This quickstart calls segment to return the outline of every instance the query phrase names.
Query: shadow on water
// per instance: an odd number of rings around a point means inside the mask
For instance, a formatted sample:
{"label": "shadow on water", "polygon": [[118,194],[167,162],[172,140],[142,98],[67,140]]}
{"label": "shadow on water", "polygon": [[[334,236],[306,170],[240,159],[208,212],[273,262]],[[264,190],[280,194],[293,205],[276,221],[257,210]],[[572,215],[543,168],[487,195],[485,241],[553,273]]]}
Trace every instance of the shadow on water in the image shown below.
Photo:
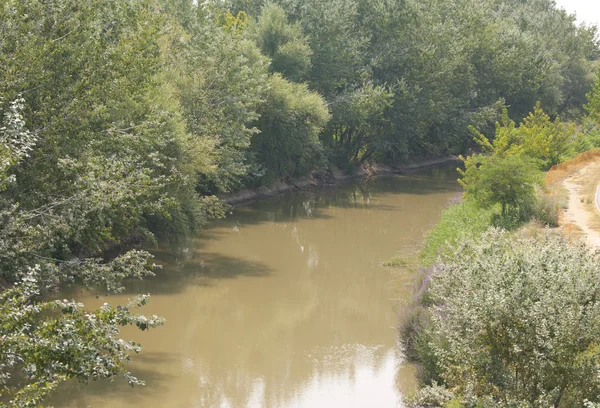
{"label": "shadow on water", "polygon": [[392,175],[354,181],[338,186],[298,192],[236,208],[227,219],[210,223],[199,235],[181,249],[163,248],[152,251],[156,256],[155,262],[165,267],[156,272],[156,277],[127,282],[124,294],[133,295],[141,293],[164,294],[177,293],[190,286],[212,286],[216,280],[244,277],[266,277],[272,272],[268,266],[263,263],[202,251],[208,242],[221,239],[240,227],[271,223],[288,223],[300,220],[326,220],[334,217],[324,212],[332,208],[345,208],[370,209],[380,211],[398,211],[398,207],[384,204],[377,198],[387,194],[430,195],[459,191],[454,180],[455,168],[434,168],[425,173],[406,176]]}
{"label": "shadow on water", "polygon": [[251,262],[217,253],[202,253],[196,260],[191,259],[184,269],[187,274],[211,278],[212,279],[229,279],[236,278],[240,276],[246,276],[261,277],[268,276],[270,272],[270,268],[263,263],[255,262]]}
{"label": "shadow on water", "polygon": [[323,220],[333,218],[323,211],[332,208],[345,208],[369,209],[381,211],[398,211],[396,206],[383,204],[378,197],[390,194],[422,195],[441,194],[461,191],[456,182],[458,176],[455,166],[432,169],[428,171],[407,176],[395,175],[388,175],[365,179],[359,181],[353,180],[341,185],[291,193],[278,198],[272,198],[248,204],[234,209],[233,215],[224,220],[214,222],[207,226],[199,237],[199,241],[217,238],[212,235],[214,231],[230,224],[234,229],[236,224],[255,225],[267,222],[286,223],[304,219]]}
{"label": "shadow on water", "polygon": [[157,263],[164,266],[155,272],[156,276],[142,280],[128,281],[126,285],[125,295],[133,295],[141,293],[162,294],[170,294],[179,292],[189,286],[212,286],[217,280],[228,279],[234,279],[240,277],[268,277],[272,271],[267,265],[259,262],[254,262],[217,253],[209,253],[201,252],[190,256],[179,256],[174,253],[163,253],[155,259]]}
{"label": "shadow on water", "polygon": [[273,272],[263,263],[202,251],[208,242],[222,239],[239,227],[270,223],[288,223],[300,220],[325,220],[334,217],[325,212],[332,208],[343,208],[370,209],[380,211],[399,211],[398,207],[382,203],[379,197],[387,194],[416,195],[442,194],[457,191],[454,168],[438,168],[425,173],[406,176],[392,175],[354,181],[338,186],[298,192],[236,208],[227,219],[213,222],[206,226],[200,234],[185,245],[175,249],[166,247],[152,250],[156,257],[155,262],[165,267],[156,271],[157,276],[143,280],[133,280],[126,283],[125,295],[135,295],[140,293],[163,294],[177,293],[190,286],[212,286],[216,280],[244,277],[264,277]]}

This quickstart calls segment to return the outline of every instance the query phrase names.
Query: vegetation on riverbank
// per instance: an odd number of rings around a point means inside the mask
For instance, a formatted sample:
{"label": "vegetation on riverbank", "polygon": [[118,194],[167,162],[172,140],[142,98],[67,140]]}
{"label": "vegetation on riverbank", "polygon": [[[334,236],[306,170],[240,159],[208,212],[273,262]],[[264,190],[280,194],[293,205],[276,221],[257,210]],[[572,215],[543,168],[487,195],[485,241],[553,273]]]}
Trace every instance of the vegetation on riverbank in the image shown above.
{"label": "vegetation on riverbank", "polygon": [[417,354],[423,366],[427,381],[444,386],[444,393],[435,388],[424,387],[412,400],[412,407],[465,407],[566,407],[583,406],[587,401],[597,403],[600,379],[597,375],[599,352],[600,306],[598,296],[600,276],[600,259],[583,245],[573,245],[559,233],[545,231],[533,236],[492,229],[475,239],[464,239],[454,248],[451,255],[443,256],[430,272],[427,295],[428,309],[426,324],[418,331]]}
{"label": "vegetation on riverbank", "polygon": [[[119,338],[119,326],[135,324],[142,330],[161,324],[161,319],[137,316],[130,307],[106,308],[86,314],[78,303],[42,300],[66,285],[76,283],[105,292],[121,291],[124,279],[152,276],[152,255],[134,248],[165,242],[176,243],[198,230],[209,220],[225,216],[225,207],[216,195],[325,171],[331,165],[349,169],[371,161],[397,164],[412,159],[463,152],[472,146],[467,127],[486,134],[504,107],[514,117],[523,117],[538,100],[553,119],[549,122],[535,111],[532,121],[541,120],[550,132],[559,128],[554,117],[577,118],[593,80],[593,71],[600,54],[595,27],[576,26],[574,17],[556,8],[551,0],[524,2],[517,0],[452,1],[420,0],[280,0],[268,3],[261,0],[204,1],[182,0],[2,0],[0,10],[0,194],[0,341],[0,404],[12,407],[38,406],[48,393],[69,377],[84,381],[124,375],[131,384],[139,383],[122,364],[136,347]],[[557,139],[547,139],[549,152],[535,156],[546,166],[562,154]],[[501,201],[503,217],[525,207],[522,201]]]}
{"label": "vegetation on riverbank", "polygon": [[[459,170],[465,192],[463,200],[453,204],[445,211],[440,222],[428,236],[421,257],[424,272],[400,329],[405,355],[421,364],[421,378],[424,386],[407,401],[414,408],[442,407],[593,407],[600,403],[600,384],[597,373],[600,368],[600,306],[597,302],[600,253],[577,240],[571,241],[559,231],[546,228],[557,226],[562,203],[555,185],[565,165],[555,166],[547,177],[553,183],[541,184],[541,171],[576,154],[579,149],[596,145],[598,122],[593,102],[600,87],[589,94],[588,115],[582,118],[586,131],[580,132],[545,115],[539,106],[517,127],[505,114],[492,141],[477,131],[474,138],[486,153],[465,158],[465,170]],[[597,156],[597,151],[592,149],[571,162],[577,165]],[[522,228],[527,222],[534,228]]]}

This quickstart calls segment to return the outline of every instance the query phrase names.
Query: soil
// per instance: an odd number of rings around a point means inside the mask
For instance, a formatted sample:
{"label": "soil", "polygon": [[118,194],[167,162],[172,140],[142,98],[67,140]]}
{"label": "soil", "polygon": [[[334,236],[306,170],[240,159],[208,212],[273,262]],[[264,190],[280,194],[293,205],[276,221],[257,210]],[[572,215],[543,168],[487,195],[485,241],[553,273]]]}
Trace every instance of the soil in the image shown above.
{"label": "soil", "polygon": [[591,247],[600,248],[600,233],[590,227],[591,219],[591,214],[585,209],[584,198],[581,192],[582,186],[575,183],[574,178],[585,176],[592,165],[589,165],[584,168],[574,175],[564,180],[563,183],[565,187],[569,192],[569,197],[568,208],[565,213],[565,221],[566,221],[575,225],[583,232],[586,241]]}

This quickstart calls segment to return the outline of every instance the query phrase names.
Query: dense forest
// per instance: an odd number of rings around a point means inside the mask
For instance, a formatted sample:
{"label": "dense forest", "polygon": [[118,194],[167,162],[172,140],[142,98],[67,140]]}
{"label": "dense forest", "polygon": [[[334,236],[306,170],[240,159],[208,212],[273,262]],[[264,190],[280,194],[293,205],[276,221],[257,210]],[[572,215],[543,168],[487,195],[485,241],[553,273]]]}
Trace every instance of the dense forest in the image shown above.
{"label": "dense forest", "polygon": [[578,121],[593,83],[600,52],[596,28],[576,25],[574,17],[557,8],[552,0],[280,0],[272,2],[244,0],[197,2],[190,0],[3,0],[0,9],[0,282],[0,405],[12,407],[38,406],[46,395],[69,377],[84,380],[124,375],[131,384],[141,383],[124,367],[131,353],[140,347],[120,340],[118,326],[133,324],[144,330],[162,324],[161,318],[138,315],[134,310],[148,301],[144,295],[125,307],[106,306],[90,314],[75,302],[45,300],[54,290],[76,283],[108,292],[120,291],[123,279],[152,276],[152,255],[137,248],[162,242],[175,243],[201,228],[208,220],[226,215],[218,195],[312,174],[323,175],[332,167],[348,170],[369,161],[394,165],[430,157],[466,152],[473,145],[473,132],[491,133],[501,115],[522,119],[539,103],[549,118]]}

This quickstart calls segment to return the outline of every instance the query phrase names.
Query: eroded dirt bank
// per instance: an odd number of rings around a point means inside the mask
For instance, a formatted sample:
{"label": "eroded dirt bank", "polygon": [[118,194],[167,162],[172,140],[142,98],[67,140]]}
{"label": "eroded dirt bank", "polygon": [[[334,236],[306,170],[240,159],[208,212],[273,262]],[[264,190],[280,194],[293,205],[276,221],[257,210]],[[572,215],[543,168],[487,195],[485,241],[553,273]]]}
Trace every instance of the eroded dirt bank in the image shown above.
{"label": "eroded dirt bank", "polygon": [[233,194],[225,195],[219,197],[228,204],[233,206],[278,196],[294,191],[324,186],[332,186],[341,184],[350,180],[358,179],[388,174],[408,174],[434,167],[442,166],[461,162],[457,156],[449,156],[447,157],[435,158],[393,167],[379,164],[370,165],[364,165],[356,169],[352,173],[344,172],[339,169],[330,169],[325,177],[311,176],[295,180],[285,181],[279,181],[269,186],[266,186],[255,189],[245,189]]}

